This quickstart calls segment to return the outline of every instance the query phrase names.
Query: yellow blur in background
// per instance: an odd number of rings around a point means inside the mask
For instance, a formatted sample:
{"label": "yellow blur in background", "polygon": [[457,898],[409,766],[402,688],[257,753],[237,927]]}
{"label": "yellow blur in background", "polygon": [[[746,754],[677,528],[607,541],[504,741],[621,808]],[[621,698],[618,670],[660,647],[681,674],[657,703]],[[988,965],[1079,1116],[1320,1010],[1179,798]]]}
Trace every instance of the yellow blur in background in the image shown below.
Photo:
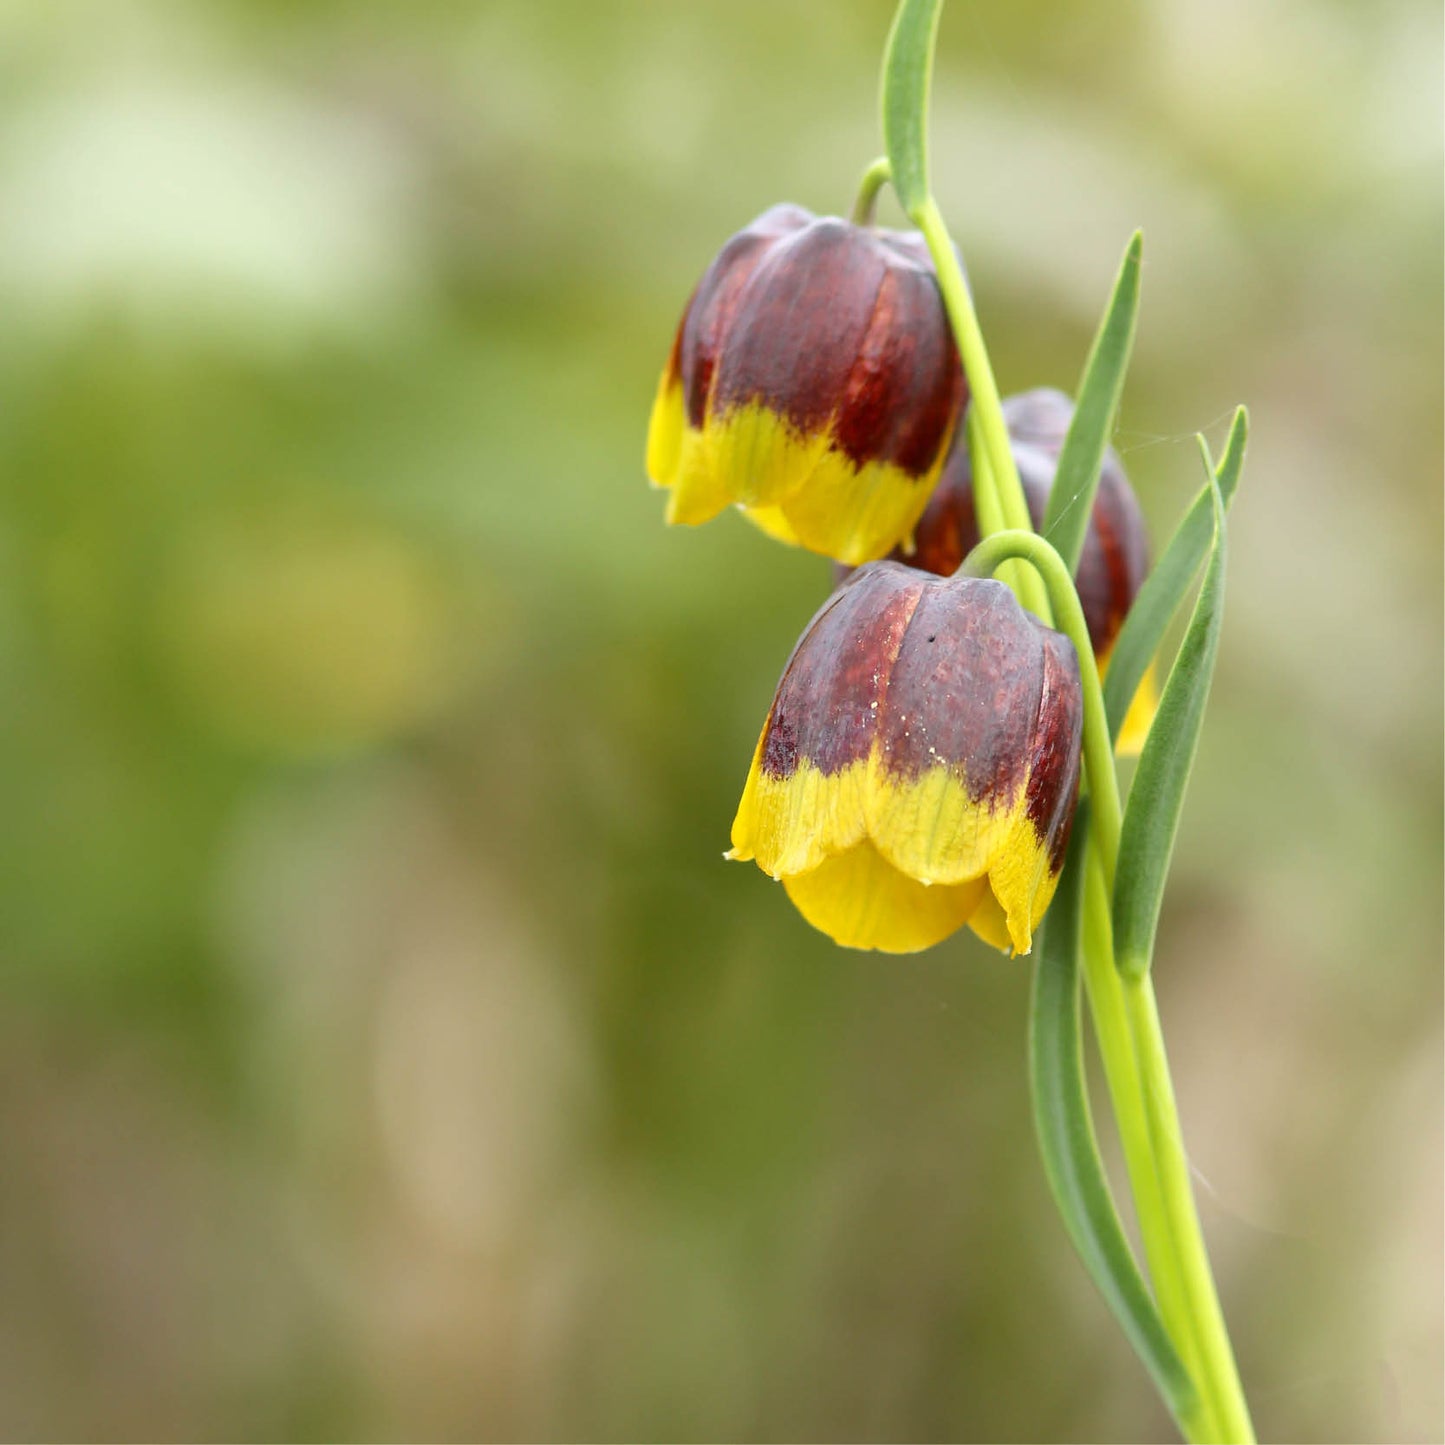
{"label": "yellow blur in background", "polygon": [[[15,0],[0,10],[0,1288],[0,1434],[7,1438],[1160,1439],[1168,1423],[1065,1241],[1034,1153],[1023,1066],[1027,971],[964,935],[912,960],[838,951],[799,920],[778,888],[720,858],[758,728],[786,653],[828,586],[828,564],[775,546],[738,518],[666,533],[641,460],[652,390],[689,290],[723,239],[773,201],[843,212],[878,140],[875,84],[889,6],[860,0],[449,4]],[[1117,441],[1160,544],[1200,480],[1193,432],[1219,440],[1235,402],[1252,408],[1252,450],[1234,515],[1224,651],[1159,938],[1158,987],[1210,1243],[1261,1436],[1299,1440],[1441,1439],[1441,15],[1423,0],[1105,0],[949,5],[935,91],[934,184],[964,254],[1004,391],[1073,385],[1130,230],[1146,230],[1142,324]]]}

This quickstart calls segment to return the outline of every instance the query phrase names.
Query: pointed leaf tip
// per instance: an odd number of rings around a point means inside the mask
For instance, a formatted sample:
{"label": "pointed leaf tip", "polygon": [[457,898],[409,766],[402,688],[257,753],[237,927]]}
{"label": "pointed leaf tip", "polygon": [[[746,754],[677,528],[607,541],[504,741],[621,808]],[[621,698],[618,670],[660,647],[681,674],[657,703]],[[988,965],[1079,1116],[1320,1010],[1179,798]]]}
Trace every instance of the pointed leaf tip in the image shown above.
{"label": "pointed leaf tip", "polygon": [[1235,411],[1222,460],[1214,472],[1225,507],[1231,502],[1241,474],[1248,440],[1249,420],[1247,408],[1241,405]]}
{"label": "pointed leaf tip", "polygon": [[1093,507],[1105,452],[1114,427],[1136,330],[1140,285],[1141,232],[1136,231],[1128,244],[1118,270],[1111,297],[1095,337],[1078,390],[1075,410],[1059,457],[1043,530],[1071,570],[1076,570]]}
{"label": "pointed leaf tip", "polygon": [[1209,560],[1201,589],[1141,755],[1123,820],[1113,912],[1116,953],[1120,969],[1127,977],[1140,977],[1149,971],[1165,884],[1181,818],[1184,797],[1197,751],[1219,646],[1223,618],[1226,535],[1224,500],[1217,477],[1210,475],[1207,520],[1212,529]]}
{"label": "pointed leaf tip", "polygon": [[1200,490],[1134,600],[1110,656],[1108,671],[1103,681],[1106,709],[1112,736],[1117,737],[1146,670],[1158,652],[1170,623],[1179,609],[1214,538],[1212,493],[1216,483],[1226,511],[1231,503],[1242,472],[1248,433],[1248,413],[1242,406],[1235,413],[1223,458],[1216,469],[1204,437],[1198,437],[1209,482]]}

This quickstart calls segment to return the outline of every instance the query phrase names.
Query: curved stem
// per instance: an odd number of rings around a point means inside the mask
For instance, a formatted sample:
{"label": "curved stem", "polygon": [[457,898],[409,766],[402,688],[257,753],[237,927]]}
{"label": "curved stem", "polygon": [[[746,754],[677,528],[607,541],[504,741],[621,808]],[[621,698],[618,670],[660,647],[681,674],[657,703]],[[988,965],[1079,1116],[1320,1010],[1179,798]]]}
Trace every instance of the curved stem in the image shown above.
{"label": "curved stem", "polygon": [[863,227],[873,226],[878,196],[883,186],[891,180],[891,165],[887,156],[877,158],[871,163],[862,176],[851,216],[852,225]]}
{"label": "curved stem", "polygon": [[967,557],[959,571],[974,576],[989,576],[1002,564],[1015,557],[1031,564],[1044,586],[1056,626],[1072,641],[1078,658],[1083,698],[1083,743],[1084,765],[1092,802],[1092,833],[1108,893],[1112,896],[1118,853],[1122,813],[1108,725],[1097,667],[1081,604],[1071,576],[1058,553],[1047,541],[1030,531],[1008,530],[983,539]]}

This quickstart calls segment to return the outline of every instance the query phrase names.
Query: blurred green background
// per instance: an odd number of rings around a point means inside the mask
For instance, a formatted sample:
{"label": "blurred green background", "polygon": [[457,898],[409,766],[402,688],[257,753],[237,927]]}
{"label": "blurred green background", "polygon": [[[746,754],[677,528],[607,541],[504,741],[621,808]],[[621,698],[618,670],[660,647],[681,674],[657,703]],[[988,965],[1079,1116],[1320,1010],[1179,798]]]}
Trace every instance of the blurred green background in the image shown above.
{"label": "blurred green background", "polygon": [[[843,953],[809,930],[757,870],[721,862],[734,806],[781,661],[826,587],[826,563],[773,546],[737,518],[669,533],[641,471],[647,407],[685,297],[720,242],[773,201],[842,210],[877,147],[876,72],[890,6],[837,0],[601,4],[8,0],[0,9],[0,1433],[9,1438],[1112,1439],[1167,1437],[1169,1425],[1063,1238],[1033,1149],[1023,1068],[1027,971],[963,937],[914,959]],[[935,184],[965,254],[1004,390],[1073,383],[1129,231],[1147,232],[1142,328],[1117,440],[1159,539],[1200,481],[1193,439],[1247,400],[1255,434],[1234,521],[1225,648],[1161,933],[1158,985],[1207,1228],[1260,1431],[1293,1441],[1442,1438],[1441,13],[1425,0],[954,1],[946,11],[935,103]]]}

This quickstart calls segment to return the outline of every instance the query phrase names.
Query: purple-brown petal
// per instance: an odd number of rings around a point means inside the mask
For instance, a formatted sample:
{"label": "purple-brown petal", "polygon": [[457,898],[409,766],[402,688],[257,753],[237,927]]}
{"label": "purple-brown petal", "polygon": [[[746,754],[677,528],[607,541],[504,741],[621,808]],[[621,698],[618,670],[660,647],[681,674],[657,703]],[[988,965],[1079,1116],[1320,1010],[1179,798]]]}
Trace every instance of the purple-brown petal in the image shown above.
{"label": "purple-brown petal", "polygon": [[891,462],[911,477],[924,475],[934,463],[961,411],[965,393],[963,375],[931,264],[889,233],[865,230],[826,216],[772,242],[764,255],[748,262],[737,293],[730,297],[710,408],[721,416],[739,405],[759,404],[784,417],[801,433],[831,429],[833,445],[858,466],[868,461]]}
{"label": "purple-brown petal", "polygon": [[808,225],[814,218],[800,206],[782,204],[770,208],[748,226],[729,239],[705,273],[687,307],[675,347],[689,424],[698,430],[703,426],[720,349],[726,342],[739,299],[753,273],[777,241]]}
{"label": "purple-brown petal", "polygon": [[902,567],[876,563],[862,569],[828,600],[804,633],[785,666],[764,732],[761,768],[771,778],[787,777],[805,759],[826,776],[867,758],[872,749],[899,648],[927,578]]}
{"label": "purple-brown petal", "polygon": [[834,427],[835,444],[858,465],[871,459],[891,462],[911,477],[921,477],[933,466],[963,407],[965,389],[960,360],[944,315],[934,272],[916,263],[893,260],[885,272],[868,329],[858,353]]}
{"label": "purple-brown petal", "polygon": [[1079,780],[1083,711],[1081,683],[1076,652],[1068,639],[1058,632],[1043,631],[1043,684],[1029,765],[1027,812],[1041,840],[1048,845],[1051,872],[1057,874],[1062,868],[1072,826]]}
{"label": "purple-brown petal", "polygon": [[785,669],[764,737],[763,769],[772,777],[786,776],[805,758],[827,775],[866,758],[875,745],[886,773],[910,781],[937,765],[960,771],[970,797],[998,808],[1010,806],[1028,781],[1029,807],[1041,839],[1047,839],[1060,797],[1071,794],[1078,774],[1067,775],[1066,762],[1078,750],[1081,709],[1076,659],[1071,644],[1027,615],[1005,585],[992,579],[938,578],[894,561],[859,567],[839,588],[809,626]]}
{"label": "purple-brown petal", "polygon": [[997,807],[1009,806],[1024,782],[1043,678],[1041,628],[1023,611],[1004,583],[984,579],[948,578],[926,584],[899,651],[880,736],[888,771],[909,779],[938,764],[961,769],[969,796]]}
{"label": "purple-brown petal", "polygon": [[1063,445],[1074,411],[1073,401],[1064,393],[1054,388],[1040,387],[1002,399],[1001,405],[1010,439],[1037,447],[1056,459]]}

